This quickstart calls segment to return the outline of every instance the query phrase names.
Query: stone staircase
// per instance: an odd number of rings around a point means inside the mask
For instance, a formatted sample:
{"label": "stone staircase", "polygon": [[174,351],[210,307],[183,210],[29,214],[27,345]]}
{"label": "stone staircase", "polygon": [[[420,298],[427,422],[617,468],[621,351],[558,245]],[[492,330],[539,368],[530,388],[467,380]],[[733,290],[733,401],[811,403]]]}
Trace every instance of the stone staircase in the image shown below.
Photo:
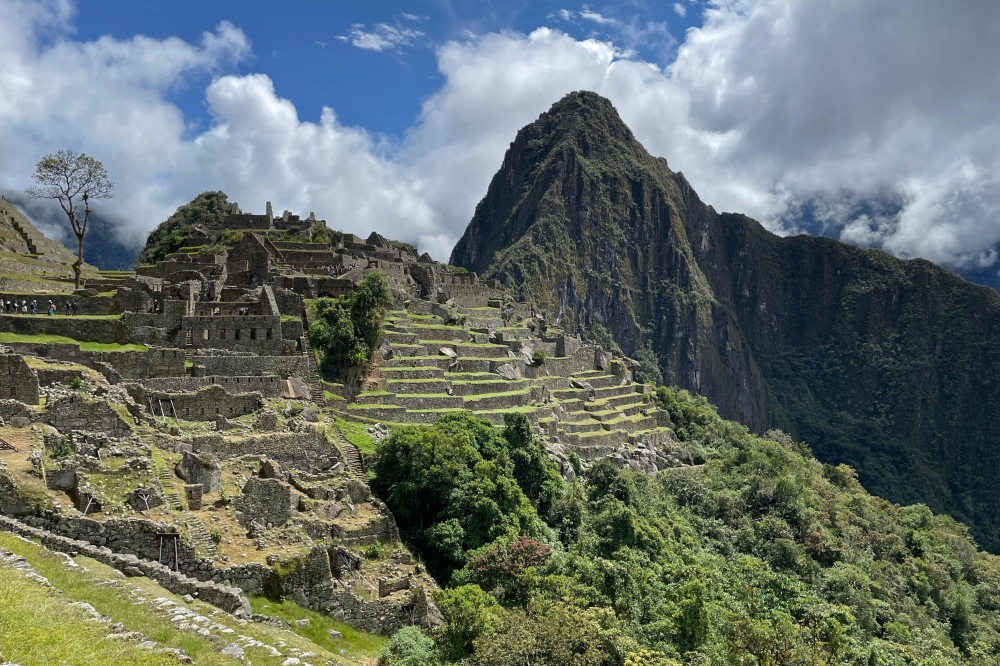
{"label": "stone staircase", "polygon": [[303,352],[307,360],[307,382],[309,386],[311,400],[320,405],[325,405],[325,399],[321,381],[319,375],[314,353],[308,338],[308,334],[301,337]]}
{"label": "stone staircase", "polygon": [[31,254],[40,254],[38,250],[37,240],[34,236],[33,230],[28,229],[20,224],[16,216],[8,216],[8,220],[13,228],[22,236]]}
{"label": "stone staircase", "polygon": [[336,424],[331,424],[338,446],[343,454],[345,467],[353,474],[358,477],[364,479],[366,475],[360,453],[356,447],[347,440]]}
{"label": "stone staircase", "polygon": [[162,488],[167,506],[172,510],[178,511],[182,509],[180,498],[176,490],[175,475],[163,465],[156,462],[155,467],[156,477]]}
{"label": "stone staircase", "polygon": [[190,514],[186,514],[183,519],[184,524],[187,529],[189,540],[195,547],[196,553],[200,556],[214,558],[217,554],[217,548],[215,543],[212,539],[210,533],[201,519],[194,515]]}

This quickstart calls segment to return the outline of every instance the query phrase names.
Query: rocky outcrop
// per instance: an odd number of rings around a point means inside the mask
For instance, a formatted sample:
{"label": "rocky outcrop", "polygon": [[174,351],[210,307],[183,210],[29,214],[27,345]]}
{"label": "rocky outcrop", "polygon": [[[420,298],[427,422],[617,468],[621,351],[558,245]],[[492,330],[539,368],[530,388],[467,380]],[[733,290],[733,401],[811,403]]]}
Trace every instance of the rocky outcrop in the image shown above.
{"label": "rocky outcrop", "polygon": [[212,493],[219,492],[221,485],[221,466],[217,458],[211,454],[196,454],[189,451],[184,451],[182,459],[176,466],[176,473],[189,484],[201,484],[204,493]]}

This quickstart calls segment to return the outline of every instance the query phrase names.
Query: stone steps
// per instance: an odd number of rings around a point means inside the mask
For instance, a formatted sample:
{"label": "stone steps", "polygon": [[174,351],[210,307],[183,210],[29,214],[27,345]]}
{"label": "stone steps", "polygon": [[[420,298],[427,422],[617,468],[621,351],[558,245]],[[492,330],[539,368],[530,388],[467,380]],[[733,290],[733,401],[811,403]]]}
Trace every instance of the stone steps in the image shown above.
{"label": "stone steps", "polygon": [[156,477],[160,484],[163,490],[165,500],[168,507],[173,510],[181,510],[182,507],[178,493],[176,492],[175,475],[167,469],[157,464],[156,469]]}
{"label": "stone steps", "polygon": [[574,433],[596,431],[601,429],[601,422],[593,419],[587,419],[576,421],[559,421],[557,430],[567,433]]}
{"label": "stone steps", "polygon": [[619,395],[601,399],[586,403],[585,410],[594,412],[617,408],[619,406],[644,402],[643,396],[633,391],[629,394]]}
{"label": "stone steps", "polygon": [[635,384],[626,384],[624,385],[616,385],[601,387],[595,387],[595,397],[597,401],[606,398],[623,395],[637,395]]}
{"label": "stone steps", "polygon": [[217,549],[216,545],[212,539],[210,533],[202,521],[196,516],[189,514],[185,514],[183,521],[187,528],[189,540],[195,547],[196,553],[201,556],[210,557],[214,558],[217,554]]}
{"label": "stone steps", "polygon": [[600,374],[593,376],[582,376],[579,374],[575,374],[571,375],[570,379],[576,379],[590,383],[595,389],[618,385],[621,380],[618,376]]}

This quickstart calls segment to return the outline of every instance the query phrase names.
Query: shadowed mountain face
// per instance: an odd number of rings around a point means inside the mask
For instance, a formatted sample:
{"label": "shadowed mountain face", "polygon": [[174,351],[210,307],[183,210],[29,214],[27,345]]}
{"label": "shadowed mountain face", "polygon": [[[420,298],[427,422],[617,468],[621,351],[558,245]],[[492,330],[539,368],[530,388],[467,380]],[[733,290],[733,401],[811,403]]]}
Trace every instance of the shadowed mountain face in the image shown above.
{"label": "shadowed mountain face", "polygon": [[852,464],[869,490],[899,503],[924,502],[969,524],[981,544],[996,552],[1000,545],[1000,413],[1000,297],[992,288],[972,284],[924,260],[905,261],[821,237],[779,238],[743,215],[720,214],[700,200],[682,174],[645,152],[608,101],[592,93],[572,93],[519,132],[449,262],[500,280],[569,329],[606,343],[613,339],[625,352],[657,365],[665,383],[698,391],[717,405],[724,417],[738,419],[759,433],[776,426],[808,442],[822,461]]}

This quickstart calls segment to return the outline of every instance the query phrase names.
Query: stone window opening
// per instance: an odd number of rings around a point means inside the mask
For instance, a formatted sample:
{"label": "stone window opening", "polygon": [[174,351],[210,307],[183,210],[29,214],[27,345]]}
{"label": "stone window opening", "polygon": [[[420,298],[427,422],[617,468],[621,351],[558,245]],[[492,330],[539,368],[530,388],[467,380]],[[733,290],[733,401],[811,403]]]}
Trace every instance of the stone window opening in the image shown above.
{"label": "stone window opening", "polygon": [[251,330],[250,328],[250,336],[251,340],[255,340],[257,337],[256,332],[257,334],[257,330],[256,328],[252,328]]}
{"label": "stone window opening", "polygon": [[226,329],[222,329],[220,332],[220,336],[223,340],[227,339],[227,333]]}
{"label": "stone window opening", "polygon": [[235,340],[241,340],[240,329],[237,329],[239,328],[235,329]]}

